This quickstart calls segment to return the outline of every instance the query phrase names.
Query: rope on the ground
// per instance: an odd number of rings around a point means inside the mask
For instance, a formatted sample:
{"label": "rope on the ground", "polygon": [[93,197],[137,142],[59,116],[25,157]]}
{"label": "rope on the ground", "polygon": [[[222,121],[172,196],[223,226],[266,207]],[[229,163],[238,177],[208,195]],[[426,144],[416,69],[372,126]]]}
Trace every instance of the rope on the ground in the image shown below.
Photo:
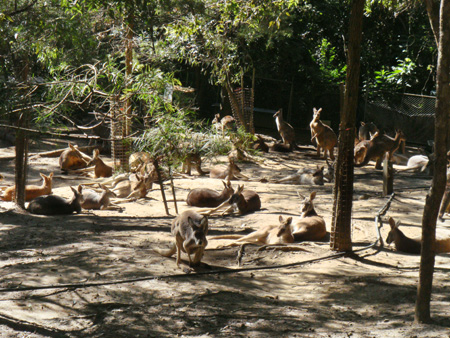
{"label": "rope on the ground", "polygon": [[207,271],[192,273],[173,274],[156,276],[149,276],[127,279],[111,281],[64,284],[10,288],[0,288],[0,293],[30,291],[54,289],[71,289],[71,290],[83,288],[122,284],[126,284],[144,281],[166,279],[174,279],[190,277],[196,277],[219,274],[227,274],[252,271],[278,269],[294,267],[338,258],[367,250],[373,247],[379,242],[382,244],[382,240],[380,232],[380,227],[378,225],[381,216],[387,212],[394,197],[395,193],[392,193],[385,205],[377,212],[375,219],[375,223],[377,230],[377,239],[372,243],[359,249],[346,252],[342,252],[313,259],[293,263],[268,266],[251,267],[232,269],[224,269]]}

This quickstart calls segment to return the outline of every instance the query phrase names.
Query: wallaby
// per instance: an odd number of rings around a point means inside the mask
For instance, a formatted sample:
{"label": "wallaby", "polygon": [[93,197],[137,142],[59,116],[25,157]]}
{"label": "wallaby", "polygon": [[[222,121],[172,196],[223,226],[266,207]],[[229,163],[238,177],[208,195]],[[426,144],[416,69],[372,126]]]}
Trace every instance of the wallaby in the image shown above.
{"label": "wallaby", "polygon": [[266,153],[269,151],[269,147],[265,142],[263,138],[259,135],[256,135],[256,139],[253,144],[253,146],[252,146],[254,150],[259,150],[265,153]]}
{"label": "wallaby", "polygon": [[429,157],[425,155],[414,155],[408,159],[407,166],[407,168],[397,170],[400,171],[405,171],[424,172],[428,167],[429,161]]}
{"label": "wallaby", "polygon": [[80,184],[78,187],[78,191],[83,197],[83,201],[81,205],[83,209],[98,210],[103,210],[108,208],[110,204],[110,197],[117,197],[115,193],[109,190],[106,186],[99,184],[99,186],[104,190],[100,193],[97,193],[96,191],[88,189],[88,190],[84,189]]}
{"label": "wallaby", "polygon": [[207,174],[207,172],[203,171],[201,167],[202,162],[201,157],[198,153],[191,153],[186,156],[186,157],[183,162],[182,171],[182,173],[186,174],[190,176],[191,176],[191,169],[192,165],[193,165],[200,176],[203,176]]}
{"label": "wallaby", "polygon": [[361,125],[358,131],[358,137],[359,141],[368,140],[370,140],[372,135],[379,131],[375,124],[371,122],[367,123],[361,122]]}
{"label": "wallaby", "polygon": [[[154,249],[154,250],[161,255],[167,257],[171,257],[176,251],[177,255],[176,263],[178,267],[181,261],[181,251],[187,253],[189,260],[189,266],[200,264],[205,248],[208,243],[206,237],[208,230],[208,218],[191,210],[186,210],[172,221],[171,232],[175,237],[175,242],[168,250]],[[194,259],[191,259],[191,254],[194,254]]]}
{"label": "wallaby", "polygon": [[41,196],[34,199],[30,202],[27,208],[27,211],[34,214],[45,215],[61,215],[72,214],[73,212],[80,213],[81,211],[81,204],[83,200],[82,194],[72,187],[70,187],[74,194],[74,196],[70,202],[60,196],[52,195]]}
{"label": "wallaby", "polygon": [[130,171],[133,172],[137,172],[147,164],[152,163],[152,159],[149,153],[143,152],[135,152],[130,155],[129,159],[129,163]]}
{"label": "wallaby", "polygon": [[146,180],[150,178],[146,177],[137,176],[138,180],[136,181],[128,179],[120,181],[110,190],[115,193],[117,197],[122,198],[142,198],[146,196],[148,191],[146,184]]}
{"label": "wallaby", "polygon": [[224,189],[220,193],[214,190],[206,188],[200,188],[194,189],[190,191],[187,197],[186,202],[189,206],[204,207],[211,207],[213,208],[218,206],[225,201],[229,199],[234,192],[230,181],[227,182],[223,181]]}
{"label": "wallaby", "polygon": [[[421,254],[421,238],[409,238],[399,229],[400,221],[396,222],[391,216],[389,219],[389,224],[391,229],[388,234],[386,241],[389,244],[394,243],[397,251],[406,253],[415,254]],[[436,239],[434,245],[434,250],[436,254],[450,252],[450,237],[445,239]]]}
{"label": "wallaby", "polygon": [[373,134],[370,134],[370,139],[366,140],[362,140],[358,142],[355,146],[354,151],[354,162],[355,164],[359,164],[363,162],[367,152],[370,142],[374,139],[379,136],[379,131],[377,131]]}
{"label": "wallaby", "polygon": [[320,120],[320,115],[322,108],[319,109],[313,108],[313,118],[310,124],[311,134],[311,141],[316,140],[317,146],[317,156],[320,157],[321,149],[325,150],[324,151],[324,158],[327,159],[327,151],[332,161],[335,159],[334,154],[334,148],[337,143],[337,137],[332,128],[327,125],[323,124]]}
{"label": "wallaby", "polygon": [[59,158],[59,164],[62,171],[74,170],[79,169],[86,168],[91,158],[80,151],[77,146],[75,146],[69,143],[69,148],[64,150],[61,154]]}
{"label": "wallaby", "polygon": [[[27,185],[25,188],[25,201],[30,201],[40,196],[52,194],[52,183],[53,173],[51,173],[47,176],[41,173],[40,174],[43,180],[41,186],[31,185]],[[4,201],[12,201],[15,195],[15,185],[7,188],[4,192],[3,196],[0,196],[0,199]]]}
{"label": "wallaby", "polygon": [[276,119],[275,120],[277,127],[277,129],[282,139],[285,146],[289,145],[289,149],[292,150],[296,147],[295,136],[295,132],[293,127],[283,119],[282,113],[282,109],[280,109],[272,116]]}
{"label": "wallaby", "polygon": [[235,120],[233,116],[229,115],[227,115],[222,118],[220,118],[220,114],[215,114],[215,116],[213,120],[212,119],[212,123],[216,129],[217,130],[222,132],[222,134],[227,130],[228,130],[232,129],[235,123]]}
{"label": "wallaby", "polygon": [[375,169],[381,169],[383,165],[381,165],[383,158],[387,152],[389,153],[388,158],[390,162],[395,151],[399,148],[401,142],[406,140],[405,136],[401,130],[397,130],[396,133],[395,138],[392,138],[384,134],[384,135],[373,137],[369,142],[364,160],[357,164],[355,164],[355,167],[362,167],[366,165],[371,160],[376,160]]}
{"label": "wallaby", "polygon": [[317,169],[313,170],[307,169],[301,169],[296,173],[275,181],[275,183],[294,184],[301,185],[324,185],[324,166],[321,167],[317,166]]}
{"label": "wallaby", "polygon": [[[326,182],[332,182],[334,178],[335,166],[335,161],[334,161],[330,163],[327,159],[326,162],[327,166],[325,167],[324,168],[323,173],[323,177]],[[297,171],[297,174],[309,173],[310,174],[315,174],[320,168],[318,165],[316,170],[316,168],[302,168]]]}
{"label": "wallaby", "polygon": [[299,219],[292,224],[292,233],[295,241],[318,241],[323,240],[327,233],[326,229],[326,225],[324,219],[315,212],[313,201],[316,196],[316,191],[312,191],[309,197],[305,197],[300,194],[298,194],[301,199],[303,199],[301,203],[300,210],[301,214]]}
{"label": "wallaby", "polygon": [[105,177],[111,177],[112,175],[112,167],[106,165],[103,161],[99,156],[99,149],[94,149],[93,151],[93,155],[92,159],[88,164],[88,166],[95,165],[94,172],[94,177],[96,178]]}
{"label": "wallaby", "polygon": [[233,211],[238,210],[241,215],[252,212],[257,211],[261,209],[261,201],[259,195],[255,191],[251,190],[244,190],[244,185],[240,186],[238,184],[238,188],[234,194],[226,201],[212,210],[205,211],[204,214],[208,215],[212,215],[221,211],[222,216],[228,213],[232,213]]}
{"label": "wallaby", "polygon": [[248,179],[248,177],[247,177],[241,173],[241,169],[235,164],[235,162],[233,158],[229,158],[229,163],[227,166],[223,165],[218,165],[211,168],[210,173],[210,177],[213,178],[217,178],[227,180],[231,180],[241,178]]}
{"label": "wallaby", "polygon": [[291,226],[292,220],[292,216],[285,219],[280,215],[279,218],[279,225],[267,225],[249,234],[244,236],[240,235],[225,235],[210,237],[210,239],[237,239],[229,244],[224,246],[235,246],[245,244],[270,245],[286,244],[294,242],[294,238],[292,234],[292,230]]}

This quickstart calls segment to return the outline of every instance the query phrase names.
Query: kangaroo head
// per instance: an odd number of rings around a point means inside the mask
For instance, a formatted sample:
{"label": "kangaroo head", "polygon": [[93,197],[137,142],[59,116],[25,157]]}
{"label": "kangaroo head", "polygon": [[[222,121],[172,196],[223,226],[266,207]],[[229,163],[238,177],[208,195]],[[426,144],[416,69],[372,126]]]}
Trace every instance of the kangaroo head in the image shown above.
{"label": "kangaroo head", "polygon": [[240,186],[238,184],[238,188],[235,193],[231,196],[229,200],[229,204],[231,205],[235,204],[236,205],[242,200],[243,196],[242,197],[242,192],[244,189],[244,185]]}
{"label": "kangaroo head", "polygon": [[73,187],[70,187],[72,191],[74,194],[74,196],[70,203],[74,206],[74,210],[78,213],[81,213],[81,205],[84,201],[83,195]]}
{"label": "kangaroo head", "polygon": [[391,216],[389,219],[389,223],[391,230],[390,230],[386,239],[386,241],[389,245],[390,244],[395,240],[395,234],[399,231],[401,231],[398,228],[400,224],[400,220],[396,223],[394,219]]}
{"label": "kangaroo head", "polygon": [[322,108],[319,108],[318,110],[315,108],[313,108],[313,121],[318,121],[320,118],[320,114],[322,110]]}
{"label": "kangaroo head", "polygon": [[197,224],[193,221],[191,217],[188,217],[188,223],[192,229],[192,234],[191,238],[185,240],[189,240],[190,244],[194,244],[196,246],[206,246],[207,241],[206,239],[206,235],[208,231],[208,219],[205,215],[201,220],[199,224]]}
{"label": "kangaroo head", "polygon": [[288,217],[287,219],[284,219],[280,214],[279,219],[280,224],[278,227],[277,237],[279,237],[283,235],[286,231],[292,231],[291,227],[290,226],[292,222],[292,217]]}
{"label": "kangaroo head", "polygon": [[40,172],[40,176],[41,176],[43,180],[44,186],[52,188],[52,184],[53,172],[51,173],[47,176],[41,173]]}
{"label": "kangaroo head", "polygon": [[303,199],[300,206],[300,211],[302,215],[307,215],[311,212],[315,210],[314,209],[313,201],[316,195],[316,191],[311,192],[311,193],[309,198],[305,197],[298,192],[298,196],[302,199]]}
{"label": "kangaroo head", "polygon": [[273,116],[274,118],[281,117],[282,117],[282,109],[279,109]]}

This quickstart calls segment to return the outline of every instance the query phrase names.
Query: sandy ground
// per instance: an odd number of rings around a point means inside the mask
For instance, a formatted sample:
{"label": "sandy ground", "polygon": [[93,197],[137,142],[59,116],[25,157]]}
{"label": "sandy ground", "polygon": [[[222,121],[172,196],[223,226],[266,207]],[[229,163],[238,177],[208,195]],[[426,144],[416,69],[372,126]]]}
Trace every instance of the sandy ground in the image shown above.
{"label": "sandy ground", "polygon": [[[174,204],[170,202],[170,216],[166,215],[159,189],[151,190],[147,199],[122,204],[125,210],[84,211],[80,214],[69,216],[37,216],[17,211],[11,202],[0,202],[0,263],[2,270],[0,281],[0,337],[450,337],[449,254],[437,255],[432,304],[433,325],[413,325],[420,256],[397,253],[393,247],[367,247],[376,241],[375,215],[388,199],[382,196],[382,173],[370,166],[355,170],[352,234],[353,248],[360,251],[344,256],[330,250],[328,242],[295,244],[303,250],[286,252],[272,249],[258,251],[258,247],[246,245],[241,267],[236,264],[239,247],[215,249],[220,242],[211,239],[203,260],[205,264],[195,270],[189,270],[184,255],[181,269],[177,268],[174,257],[165,259],[151,250],[155,247],[166,247],[171,242],[170,225],[175,213]],[[261,195],[262,211],[242,216],[214,217],[210,219],[210,235],[250,231],[268,223],[277,223],[279,215],[298,217],[299,200],[297,190],[304,195],[317,190],[316,211],[324,217],[330,232],[332,205],[332,183],[313,187],[258,182],[260,178],[279,178],[294,172],[300,167],[322,165],[325,161],[311,156],[315,152],[311,149],[288,154],[267,154],[257,163],[240,163],[243,172],[254,179],[250,182],[233,182],[233,187],[243,183]],[[430,184],[430,176],[404,172],[395,176],[394,188],[396,195],[386,216],[401,219],[404,233],[412,237],[419,236],[425,196]],[[55,172],[53,193],[69,198],[72,194],[69,187],[94,179],[60,175],[57,158],[35,158],[30,160],[29,183],[39,183],[39,171],[47,174]],[[175,178],[175,185],[179,211],[189,209],[184,200],[189,190],[198,186],[222,190],[221,180],[195,176],[191,178]],[[13,160],[0,160],[0,171],[5,177],[3,185],[13,184]],[[450,237],[449,221],[438,224],[438,237]],[[5,147],[0,150],[0,157],[13,154],[14,149]],[[388,234],[387,222],[381,230],[384,240]],[[167,184],[166,193],[169,199],[174,199]],[[26,287],[31,289],[19,291],[14,289]]]}

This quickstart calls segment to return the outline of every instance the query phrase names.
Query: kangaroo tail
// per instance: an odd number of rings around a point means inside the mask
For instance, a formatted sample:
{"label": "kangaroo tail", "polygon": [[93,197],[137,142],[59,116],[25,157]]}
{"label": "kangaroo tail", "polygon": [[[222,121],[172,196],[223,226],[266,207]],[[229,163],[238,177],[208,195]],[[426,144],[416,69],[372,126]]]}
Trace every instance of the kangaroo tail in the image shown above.
{"label": "kangaroo tail", "polygon": [[231,234],[227,235],[221,235],[209,237],[209,239],[239,239],[243,237],[243,235]]}
{"label": "kangaroo tail", "polygon": [[167,257],[171,257],[174,253],[175,255],[176,249],[176,245],[173,243],[170,248],[166,249],[153,248],[153,251],[161,255],[162,256]]}

